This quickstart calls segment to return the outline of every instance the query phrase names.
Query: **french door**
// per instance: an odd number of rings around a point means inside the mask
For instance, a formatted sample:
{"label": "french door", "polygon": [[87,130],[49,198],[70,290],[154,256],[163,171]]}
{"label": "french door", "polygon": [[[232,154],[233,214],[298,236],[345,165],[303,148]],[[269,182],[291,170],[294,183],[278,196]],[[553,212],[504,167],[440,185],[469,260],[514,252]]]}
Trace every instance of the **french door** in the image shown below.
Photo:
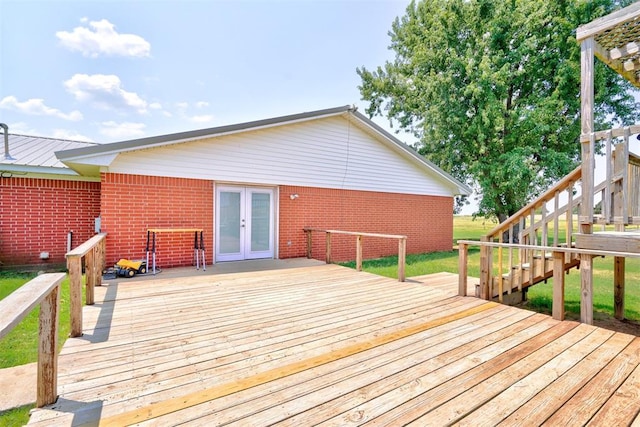
{"label": "french door", "polygon": [[216,252],[216,261],[231,261],[264,258],[273,258],[274,254],[274,190],[267,188],[231,186],[218,186],[216,190],[215,212],[216,234],[215,240]]}

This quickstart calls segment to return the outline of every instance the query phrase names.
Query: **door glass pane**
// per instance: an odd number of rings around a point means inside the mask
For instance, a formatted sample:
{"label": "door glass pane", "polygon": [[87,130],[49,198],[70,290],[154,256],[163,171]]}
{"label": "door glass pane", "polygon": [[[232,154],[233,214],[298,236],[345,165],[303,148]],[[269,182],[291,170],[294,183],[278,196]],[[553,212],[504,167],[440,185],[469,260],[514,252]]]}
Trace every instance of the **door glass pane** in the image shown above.
{"label": "door glass pane", "polygon": [[236,253],[240,252],[240,224],[241,220],[240,199],[240,192],[220,192],[219,208],[220,216],[219,220],[220,244],[220,253]]}
{"label": "door glass pane", "polygon": [[251,193],[251,252],[264,251],[268,251],[270,248],[269,236],[270,238],[270,226],[271,222],[270,215],[271,211],[270,206],[270,193]]}

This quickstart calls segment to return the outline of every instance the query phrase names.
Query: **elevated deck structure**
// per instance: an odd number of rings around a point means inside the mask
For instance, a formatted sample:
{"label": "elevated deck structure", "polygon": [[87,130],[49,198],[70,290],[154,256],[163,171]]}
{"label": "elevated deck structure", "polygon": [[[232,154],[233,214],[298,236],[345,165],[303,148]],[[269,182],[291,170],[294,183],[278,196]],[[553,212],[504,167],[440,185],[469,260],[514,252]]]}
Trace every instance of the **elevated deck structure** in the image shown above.
{"label": "elevated deck structure", "polygon": [[[505,244],[497,250],[497,260],[489,246],[482,246],[480,295],[487,300],[496,299],[502,302],[506,295],[516,292],[523,294],[529,287],[554,276],[551,255],[556,247],[584,249],[580,254],[567,252],[562,268],[566,273],[579,266],[581,281],[581,322],[593,324],[593,260],[595,256],[610,256],[614,265],[613,296],[615,317],[621,320],[625,318],[625,264],[628,257],[613,253],[640,254],[640,159],[639,153],[640,124],[602,130],[595,128],[595,106],[594,85],[597,60],[605,64],[636,88],[640,88],[640,1],[630,5],[578,27],[575,36],[581,50],[581,131],[579,142],[581,149],[581,164],[551,188],[485,235],[482,241]],[[596,149],[601,147],[604,154],[599,170],[596,174]],[[514,249],[519,245],[545,247],[538,251],[521,247]],[[613,252],[609,255],[601,253],[606,250]],[[600,252],[592,255],[589,250]]]}
{"label": "elevated deck structure", "polygon": [[554,320],[548,316],[471,297],[457,297],[458,275],[446,273],[409,278],[402,282],[337,266],[317,263],[286,269],[173,277],[169,273],[153,277],[129,279],[95,288],[96,305],[84,307],[83,336],[67,339],[59,358],[59,398],[55,404],[33,411],[29,425],[257,425],[444,425],[546,424],[551,425],[625,425],[640,421],[640,338],[574,322]]}

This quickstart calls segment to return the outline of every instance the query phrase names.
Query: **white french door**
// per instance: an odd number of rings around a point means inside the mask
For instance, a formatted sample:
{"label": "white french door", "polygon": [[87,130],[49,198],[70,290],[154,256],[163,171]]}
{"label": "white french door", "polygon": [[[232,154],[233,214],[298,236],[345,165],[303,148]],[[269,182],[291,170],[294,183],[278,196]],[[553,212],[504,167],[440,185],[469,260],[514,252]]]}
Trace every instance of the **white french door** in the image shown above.
{"label": "white french door", "polygon": [[216,261],[231,261],[264,258],[274,258],[274,190],[267,188],[231,186],[218,186],[216,190],[215,212],[216,234],[215,240],[216,252]]}

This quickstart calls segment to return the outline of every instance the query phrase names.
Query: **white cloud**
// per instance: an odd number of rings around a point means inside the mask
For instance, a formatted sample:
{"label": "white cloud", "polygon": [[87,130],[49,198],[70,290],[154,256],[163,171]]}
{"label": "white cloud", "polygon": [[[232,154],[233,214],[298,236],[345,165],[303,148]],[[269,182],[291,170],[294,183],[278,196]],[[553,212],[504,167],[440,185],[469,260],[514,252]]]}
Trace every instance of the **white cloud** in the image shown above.
{"label": "white cloud", "polygon": [[207,108],[210,104],[206,101],[199,101],[192,104],[188,104],[190,102],[182,101],[174,104],[175,106],[177,115],[181,118],[191,122],[200,124],[204,123],[208,123],[213,121],[215,117],[210,114],[202,114],[190,116],[187,114],[187,110],[189,110],[193,107],[200,109]]}
{"label": "white cloud", "polygon": [[147,113],[147,102],[140,97],[137,93],[124,90],[118,76],[98,74],[93,75],[81,74],[75,74],[72,78],[63,83],[66,88],[78,101],[88,101],[101,108],[105,109],[128,110],[133,110],[141,114]]}
{"label": "white cloud", "polygon": [[25,122],[16,122],[14,123],[9,123],[9,133],[36,136],[47,136],[42,133],[30,127],[30,125]]}
{"label": "white cloud", "polygon": [[163,107],[162,106],[159,102],[152,102],[154,103],[150,103],[149,106],[150,109],[158,110],[162,110]]}
{"label": "white cloud", "polygon": [[147,126],[143,123],[124,122],[120,123],[112,121],[107,121],[100,124],[101,126],[100,133],[110,138],[117,139],[128,139],[142,136],[145,134],[144,129]]}
{"label": "white cloud", "polygon": [[215,116],[211,115],[198,115],[196,116],[188,117],[188,120],[195,123],[208,123],[213,121]]}
{"label": "white cloud", "polygon": [[90,142],[94,142],[92,139],[75,131],[72,131],[64,129],[54,129],[52,137],[54,138],[78,141]]}
{"label": "white cloud", "polygon": [[73,51],[80,51],[84,56],[96,58],[101,55],[112,56],[142,57],[146,57],[150,56],[150,43],[140,36],[133,34],[121,34],[116,31],[114,25],[105,19],[98,21],[92,21],[88,22],[88,27],[86,26],[88,19],[84,17],[80,22],[86,25],[74,28],[72,32],[60,31],[55,33],[63,46]]}
{"label": "white cloud", "polygon": [[76,110],[69,113],[64,113],[57,109],[45,105],[43,99],[36,98],[32,98],[25,101],[21,102],[14,96],[7,96],[0,101],[0,108],[8,109],[11,110],[26,114],[51,116],[71,121],[79,121],[83,119],[82,113]]}

